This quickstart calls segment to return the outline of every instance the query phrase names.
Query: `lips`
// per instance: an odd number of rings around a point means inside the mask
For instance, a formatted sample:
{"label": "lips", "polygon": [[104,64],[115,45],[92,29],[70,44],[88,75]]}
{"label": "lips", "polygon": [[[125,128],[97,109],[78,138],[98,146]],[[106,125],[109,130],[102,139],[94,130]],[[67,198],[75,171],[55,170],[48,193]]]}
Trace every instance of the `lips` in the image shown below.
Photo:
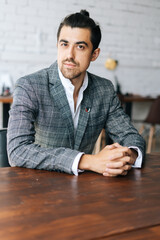
{"label": "lips", "polygon": [[74,66],[72,67],[76,66],[76,64],[68,63],[63,63],[68,66]]}
{"label": "lips", "polygon": [[64,62],[64,66],[66,66],[68,68],[75,68],[76,66],[76,64],[69,62]]}

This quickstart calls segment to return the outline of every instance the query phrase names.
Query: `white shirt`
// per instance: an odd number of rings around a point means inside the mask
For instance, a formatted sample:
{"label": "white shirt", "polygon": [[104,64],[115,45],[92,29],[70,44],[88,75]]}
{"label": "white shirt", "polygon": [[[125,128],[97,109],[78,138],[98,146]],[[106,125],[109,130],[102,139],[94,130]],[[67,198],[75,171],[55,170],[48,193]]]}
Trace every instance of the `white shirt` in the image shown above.
{"label": "white shirt", "polygon": [[[81,104],[83,97],[83,93],[86,88],[87,88],[88,84],[88,76],[86,72],[86,74],[82,85],[79,91],[79,93],[78,95],[76,109],[74,109],[74,100],[73,95],[75,86],[74,88],[74,86],[69,79],[65,78],[62,74],[60,70],[58,69],[60,79],[65,90],[65,91],[70,108],[72,116],[74,127],[74,133],[75,133],[77,128],[80,111]],[[85,153],[81,152],[75,157],[72,167],[72,172],[77,176],[78,176],[78,172],[82,172],[82,171],[78,169],[78,166],[81,156]],[[138,147],[132,146],[128,148],[132,148],[134,149],[138,152],[138,156],[134,165],[133,166],[133,167],[140,168],[142,164],[142,154]]]}
{"label": "white shirt", "polygon": [[81,102],[83,98],[83,93],[86,88],[87,88],[88,84],[88,76],[87,74],[85,75],[83,83],[79,91],[78,98],[77,97],[76,111],[74,108],[74,100],[73,95],[75,86],[74,88],[74,86],[69,79],[66,79],[59,70],[59,75],[67,97],[71,112],[74,125],[74,133],[75,133],[77,128],[78,122],[80,111]]}

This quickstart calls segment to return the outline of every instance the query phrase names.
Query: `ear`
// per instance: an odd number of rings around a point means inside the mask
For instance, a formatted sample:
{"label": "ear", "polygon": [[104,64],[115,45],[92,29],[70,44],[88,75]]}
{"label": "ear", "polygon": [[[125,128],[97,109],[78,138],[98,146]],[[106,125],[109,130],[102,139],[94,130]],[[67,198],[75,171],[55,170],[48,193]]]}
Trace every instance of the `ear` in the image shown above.
{"label": "ear", "polygon": [[98,57],[100,53],[100,48],[96,48],[98,49],[95,49],[93,53],[92,52],[91,61],[95,61]]}

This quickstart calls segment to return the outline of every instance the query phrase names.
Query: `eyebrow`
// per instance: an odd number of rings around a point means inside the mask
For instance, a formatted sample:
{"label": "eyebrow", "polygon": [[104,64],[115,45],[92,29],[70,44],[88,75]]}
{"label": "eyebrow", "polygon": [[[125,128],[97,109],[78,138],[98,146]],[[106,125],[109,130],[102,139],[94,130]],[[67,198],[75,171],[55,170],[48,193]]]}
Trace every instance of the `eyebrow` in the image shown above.
{"label": "eyebrow", "polygon": [[59,42],[63,42],[68,43],[68,41],[66,40],[61,39]]}
{"label": "eyebrow", "polygon": [[78,41],[80,42],[76,42],[76,44],[83,44],[87,46],[88,48],[88,44],[84,41]]}
{"label": "eyebrow", "polygon": [[[77,41],[79,42],[74,43],[78,45],[79,44],[83,44],[87,46],[88,48],[88,44],[84,41]],[[63,39],[62,39],[58,42],[63,42],[68,43],[68,41]]]}

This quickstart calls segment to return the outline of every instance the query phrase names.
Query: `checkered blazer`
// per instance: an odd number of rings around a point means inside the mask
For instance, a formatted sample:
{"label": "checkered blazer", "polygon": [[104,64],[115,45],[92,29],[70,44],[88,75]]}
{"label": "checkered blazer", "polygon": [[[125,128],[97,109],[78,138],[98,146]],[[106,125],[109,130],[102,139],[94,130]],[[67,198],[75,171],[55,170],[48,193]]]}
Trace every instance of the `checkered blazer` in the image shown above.
{"label": "checkered blazer", "polygon": [[88,154],[92,153],[95,143],[102,129],[105,128],[107,132],[113,141],[125,146],[137,146],[144,154],[144,141],[135,128],[131,124],[129,119],[122,109],[113,87],[112,83],[108,80],[89,73],[88,74],[89,81],[87,89],[84,92],[77,129],[75,135],[71,112],[63,86],[58,75],[57,62],[56,62],[48,68],[39,71],[33,74],[20,78],[16,83],[14,92],[13,103],[10,111],[10,115],[8,127],[7,142],[8,155],[11,166],[19,166],[24,167],[59,171],[63,171],[68,173],[72,173],[72,165],[76,155],[80,152],[84,152]]}

